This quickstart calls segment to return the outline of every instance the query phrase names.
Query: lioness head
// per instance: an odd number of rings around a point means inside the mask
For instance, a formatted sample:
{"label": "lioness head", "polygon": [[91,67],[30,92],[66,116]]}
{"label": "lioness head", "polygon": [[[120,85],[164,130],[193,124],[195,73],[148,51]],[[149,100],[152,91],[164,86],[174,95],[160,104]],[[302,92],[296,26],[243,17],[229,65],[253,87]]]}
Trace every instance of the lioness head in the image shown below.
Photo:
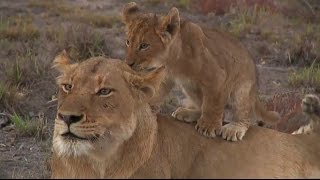
{"label": "lioness head", "polygon": [[179,32],[180,28],[180,20],[179,13],[178,9],[174,7],[170,10],[168,14],[164,16],[158,16],[154,14],[141,13],[136,3],[132,2],[126,5],[123,9],[122,15],[123,17],[123,21],[126,25],[127,29],[127,38],[126,42],[127,50],[127,55],[125,60],[127,64],[131,66],[134,70],[138,70],[147,69],[158,67],[165,64],[166,56],[167,53],[172,41],[173,41]]}
{"label": "lioness head", "polygon": [[134,132],[137,124],[136,112],[138,107],[152,97],[156,88],[161,80],[163,67],[144,75],[138,74],[130,69],[126,64],[119,60],[109,59],[98,57],[79,63],[71,64],[65,51],[55,58],[54,63],[54,67],[62,73],[57,79],[57,85],[59,86],[57,116],[56,114],[53,142],[53,148],[56,153],[61,156],[77,156],[93,154],[99,156],[99,152],[104,156],[107,154],[112,154],[122,143],[130,138]]}

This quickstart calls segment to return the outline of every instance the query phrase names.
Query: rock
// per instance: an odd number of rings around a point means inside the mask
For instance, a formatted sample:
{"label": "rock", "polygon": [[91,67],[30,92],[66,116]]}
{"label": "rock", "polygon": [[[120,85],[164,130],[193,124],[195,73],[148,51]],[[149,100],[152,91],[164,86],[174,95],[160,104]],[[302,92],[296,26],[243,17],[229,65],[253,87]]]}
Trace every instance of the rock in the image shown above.
{"label": "rock", "polygon": [[0,116],[0,128],[1,130],[4,126],[5,127],[10,124],[10,121],[8,117],[4,116]]}

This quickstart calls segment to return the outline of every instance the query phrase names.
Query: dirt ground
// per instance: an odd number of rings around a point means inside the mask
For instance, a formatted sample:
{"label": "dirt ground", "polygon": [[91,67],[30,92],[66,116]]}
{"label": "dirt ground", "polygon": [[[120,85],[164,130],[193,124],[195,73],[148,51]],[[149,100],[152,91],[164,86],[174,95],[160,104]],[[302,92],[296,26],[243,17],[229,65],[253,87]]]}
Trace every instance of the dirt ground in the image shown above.
{"label": "dirt ground", "polygon": [[[51,63],[56,54],[64,49],[69,52],[73,61],[80,61],[92,56],[100,55],[114,58],[125,59],[125,36],[124,27],[120,18],[121,9],[128,0],[64,0],[60,1],[28,0],[1,0],[0,5],[0,178],[50,178],[50,169],[48,165],[56,106],[55,96],[56,92],[55,78],[57,74],[51,67]],[[320,93],[320,81],[314,80],[317,70],[315,65],[319,65],[320,45],[320,2],[312,0],[308,1],[290,0],[277,1],[267,0],[248,0],[246,5],[240,4],[234,5],[226,3],[231,1],[215,0],[210,2],[205,0],[196,1],[188,0],[165,1],[159,0],[136,0],[143,10],[161,14],[165,13],[173,6],[178,7],[182,17],[210,28],[220,28],[238,37],[250,51],[257,66],[259,85],[259,95],[266,104],[267,108],[278,111],[283,117],[283,121],[276,126],[270,127],[288,134],[308,121],[304,120],[290,120],[293,115],[301,115],[299,104],[305,93]],[[162,107],[162,113],[169,114],[179,105],[183,97],[179,89],[175,89]],[[35,123],[36,126],[23,125],[22,128],[15,123],[11,122],[13,117],[18,117],[27,123]],[[303,70],[310,70],[302,75],[293,76]],[[282,101],[276,101],[272,99],[276,94]],[[301,77],[303,81],[297,81]]]}

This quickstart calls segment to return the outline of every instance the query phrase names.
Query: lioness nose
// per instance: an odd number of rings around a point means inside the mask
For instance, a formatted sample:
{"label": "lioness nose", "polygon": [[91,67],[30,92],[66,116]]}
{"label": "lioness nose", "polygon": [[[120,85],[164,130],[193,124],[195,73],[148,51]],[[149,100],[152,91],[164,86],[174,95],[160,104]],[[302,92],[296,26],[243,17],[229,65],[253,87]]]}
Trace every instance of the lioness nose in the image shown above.
{"label": "lioness nose", "polygon": [[58,115],[61,120],[63,121],[69,126],[73,123],[79,122],[83,117],[83,115],[77,116],[79,115],[64,115],[60,113]]}

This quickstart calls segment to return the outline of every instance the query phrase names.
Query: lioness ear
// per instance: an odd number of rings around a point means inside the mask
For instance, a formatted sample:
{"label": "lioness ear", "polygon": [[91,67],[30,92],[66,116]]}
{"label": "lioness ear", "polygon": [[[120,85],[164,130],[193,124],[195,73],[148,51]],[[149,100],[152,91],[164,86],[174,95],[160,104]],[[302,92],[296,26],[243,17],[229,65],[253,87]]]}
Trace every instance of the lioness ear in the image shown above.
{"label": "lioness ear", "polygon": [[160,26],[158,32],[162,41],[166,43],[168,43],[172,38],[174,36],[179,32],[180,28],[180,21],[179,12],[177,8],[173,7],[166,16],[165,16],[161,18],[159,26]]}
{"label": "lioness ear", "polygon": [[140,92],[142,92],[143,96],[143,98],[140,97],[141,99],[148,100],[152,98],[160,87],[160,85],[164,77],[164,73],[165,67],[163,66],[161,67],[156,69],[150,72],[145,73],[142,75],[133,75],[128,73],[126,74],[126,78],[130,84]]}
{"label": "lioness ear", "polygon": [[53,62],[53,68],[57,69],[58,71],[63,72],[67,69],[68,69],[71,64],[71,61],[66,51],[64,49],[60,54],[56,56]]}
{"label": "lioness ear", "polygon": [[131,2],[127,4],[123,7],[122,16],[123,22],[127,24],[128,23],[134,18],[135,18],[135,17],[139,11],[138,5],[134,2]]}

